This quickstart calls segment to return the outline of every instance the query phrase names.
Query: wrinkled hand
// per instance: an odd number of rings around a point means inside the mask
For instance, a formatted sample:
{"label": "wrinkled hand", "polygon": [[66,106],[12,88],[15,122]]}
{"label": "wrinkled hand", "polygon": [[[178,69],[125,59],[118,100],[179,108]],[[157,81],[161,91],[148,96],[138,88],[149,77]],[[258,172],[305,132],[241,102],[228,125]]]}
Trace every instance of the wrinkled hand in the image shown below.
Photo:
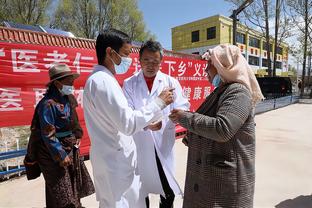
{"label": "wrinkled hand", "polygon": [[174,123],[178,123],[179,119],[182,118],[185,112],[184,110],[178,109],[173,109],[171,112],[170,116],[169,114],[169,119]]}
{"label": "wrinkled hand", "polygon": [[60,162],[60,166],[63,167],[69,166],[72,162],[69,156],[66,156],[64,160]]}
{"label": "wrinkled hand", "polygon": [[186,146],[188,146],[189,140],[188,142],[188,137],[186,135],[184,138],[183,136],[182,143]]}
{"label": "wrinkled hand", "polygon": [[167,105],[171,104],[174,100],[173,90],[176,88],[169,87],[169,88],[164,89],[160,94],[158,97],[164,101],[166,105]]}
{"label": "wrinkled hand", "polygon": [[158,121],[160,122],[154,122],[149,125],[148,124],[148,129],[152,130],[153,131],[157,131],[161,129],[162,125],[162,121]]}
{"label": "wrinkled hand", "polygon": [[79,148],[81,143],[81,139],[77,139],[75,146],[77,148]]}

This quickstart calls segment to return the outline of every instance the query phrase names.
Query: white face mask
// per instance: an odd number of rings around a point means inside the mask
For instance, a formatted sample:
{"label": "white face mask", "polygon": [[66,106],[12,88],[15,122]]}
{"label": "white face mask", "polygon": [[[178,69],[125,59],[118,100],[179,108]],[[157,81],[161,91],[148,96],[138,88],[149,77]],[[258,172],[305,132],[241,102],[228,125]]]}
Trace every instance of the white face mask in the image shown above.
{"label": "white face mask", "polygon": [[122,74],[126,73],[131,65],[132,61],[132,58],[128,57],[121,57],[116,51],[116,53],[121,59],[121,61],[119,65],[115,64],[115,62],[111,59],[114,65],[115,70],[116,74]]}
{"label": "white face mask", "polygon": [[60,90],[63,95],[69,95],[74,93],[74,87],[72,86],[67,85],[63,85],[61,90]]}

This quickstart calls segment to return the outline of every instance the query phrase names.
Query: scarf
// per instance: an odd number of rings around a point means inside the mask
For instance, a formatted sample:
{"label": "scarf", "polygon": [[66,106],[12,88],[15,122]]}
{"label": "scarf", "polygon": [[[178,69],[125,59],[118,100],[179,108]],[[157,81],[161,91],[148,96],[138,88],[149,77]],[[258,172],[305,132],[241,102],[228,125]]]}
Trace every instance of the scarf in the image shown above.
{"label": "scarf", "polygon": [[216,67],[217,71],[221,78],[224,83],[231,83],[235,82],[240,83],[247,87],[251,94],[252,98],[252,105],[254,106],[260,101],[264,99],[260,88],[256,78],[253,71],[242,54],[240,50],[237,46],[226,44],[222,44],[208,50],[202,57],[208,61],[210,60],[212,64]]}

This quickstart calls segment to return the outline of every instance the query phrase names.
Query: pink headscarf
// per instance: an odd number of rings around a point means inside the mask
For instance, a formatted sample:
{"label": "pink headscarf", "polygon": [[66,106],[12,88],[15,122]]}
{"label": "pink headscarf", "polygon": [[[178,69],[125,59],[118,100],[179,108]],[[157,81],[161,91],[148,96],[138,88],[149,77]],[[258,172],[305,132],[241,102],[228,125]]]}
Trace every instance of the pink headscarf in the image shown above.
{"label": "pink headscarf", "polygon": [[202,57],[208,61],[210,60],[217,70],[223,82],[228,83],[237,82],[242,84],[246,86],[251,93],[252,97],[252,103],[254,107],[258,101],[264,100],[261,90],[254,74],[252,70],[246,60],[241,53],[240,49],[236,46],[227,44],[222,44],[208,50]]}

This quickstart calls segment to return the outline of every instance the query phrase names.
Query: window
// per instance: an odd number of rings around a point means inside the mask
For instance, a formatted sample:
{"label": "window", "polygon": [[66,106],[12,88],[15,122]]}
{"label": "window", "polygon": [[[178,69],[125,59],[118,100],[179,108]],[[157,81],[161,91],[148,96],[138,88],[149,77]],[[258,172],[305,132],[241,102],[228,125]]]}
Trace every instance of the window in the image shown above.
{"label": "window", "polygon": [[266,59],[262,59],[262,67],[268,67],[268,60]]}
{"label": "window", "polygon": [[192,54],[199,54],[199,52],[192,52]]}
{"label": "window", "polygon": [[207,28],[207,40],[214,39],[216,38],[216,27],[215,26],[213,27]]}
{"label": "window", "polygon": [[[262,50],[263,48],[263,50],[267,50],[267,46],[266,48],[267,44],[266,42],[263,42]],[[270,44],[269,48],[270,46],[270,52],[272,52],[272,44]]]}
{"label": "window", "polygon": [[249,46],[256,47],[256,48],[260,48],[260,40],[256,38],[250,36],[249,39]]}
{"label": "window", "polygon": [[259,66],[259,58],[254,56],[249,56],[248,60],[249,59],[248,61],[250,65]]}
{"label": "window", "polygon": [[[262,59],[262,66],[264,67],[268,67],[268,60],[266,59]],[[281,69],[282,67],[282,62],[276,62],[276,68]]]}
{"label": "window", "polygon": [[244,44],[246,44],[246,35],[238,32],[236,36],[236,42]]}
{"label": "window", "polygon": [[276,68],[281,69],[282,69],[282,62],[276,62]]}
{"label": "window", "polygon": [[199,30],[195,31],[193,31],[192,34],[192,42],[198,42],[199,40]]}
{"label": "window", "polygon": [[278,55],[279,54],[282,55],[283,53],[283,48],[279,47],[278,46],[276,51]]}

